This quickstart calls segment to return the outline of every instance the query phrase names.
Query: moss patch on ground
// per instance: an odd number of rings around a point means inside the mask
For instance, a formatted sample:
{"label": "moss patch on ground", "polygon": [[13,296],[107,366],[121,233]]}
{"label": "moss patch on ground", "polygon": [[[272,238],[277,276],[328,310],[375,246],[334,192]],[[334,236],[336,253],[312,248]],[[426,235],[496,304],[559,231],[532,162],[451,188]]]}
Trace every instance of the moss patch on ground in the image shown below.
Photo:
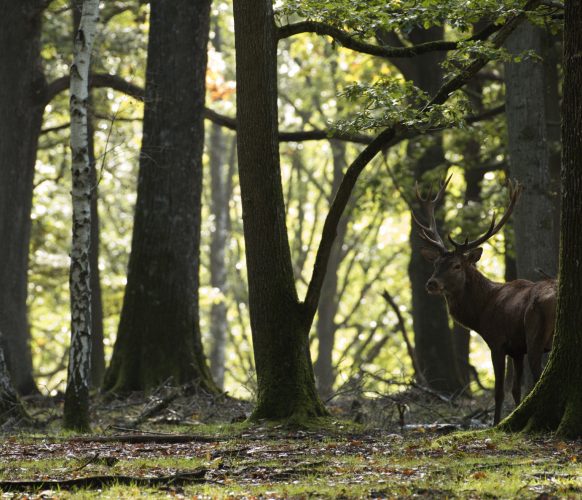
{"label": "moss patch on ground", "polygon": [[[41,438],[29,435],[13,436],[3,441],[0,448],[0,490],[8,497],[52,492],[53,497],[66,498],[82,493],[83,497],[129,498],[137,496],[202,498],[304,498],[309,497],[392,498],[577,498],[582,497],[582,443],[561,441],[542,437],[534,439],[492,431],[460,432],[444,435],[426,428],[400,433],[377,430],[363,430],[337,421],[319,429],[300,429],[277,425],[199,426],[195,433],[205,439],[176,443],[165,442],[164,435],[151,442],[85,441],[68,437]],[[7,481],[39,480],[63,481],[88,477],[111,478],[101,488],[60,485],[22,487],[17,494]],[[115,477],[135,478],[134,484],[116,485]],[[139,481],[151,478],[166,478],[153,487]],[[194,480],[183,474],[198,473]]]}

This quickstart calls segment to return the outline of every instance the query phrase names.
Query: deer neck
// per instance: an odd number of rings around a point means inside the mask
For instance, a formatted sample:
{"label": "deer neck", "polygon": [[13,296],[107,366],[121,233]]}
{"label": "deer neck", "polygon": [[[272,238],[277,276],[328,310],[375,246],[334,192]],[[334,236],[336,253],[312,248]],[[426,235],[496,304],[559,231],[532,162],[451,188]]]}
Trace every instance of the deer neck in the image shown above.
{"label": "deer neck", "polygon": [[465,286],[461,289],[445,296],[450,313],[457,322],[470,329],[478,331],[482,315],[485,308],[498,284],[493,282],[480,273],[476,268],[471,266],[466,271],[466,277]]}

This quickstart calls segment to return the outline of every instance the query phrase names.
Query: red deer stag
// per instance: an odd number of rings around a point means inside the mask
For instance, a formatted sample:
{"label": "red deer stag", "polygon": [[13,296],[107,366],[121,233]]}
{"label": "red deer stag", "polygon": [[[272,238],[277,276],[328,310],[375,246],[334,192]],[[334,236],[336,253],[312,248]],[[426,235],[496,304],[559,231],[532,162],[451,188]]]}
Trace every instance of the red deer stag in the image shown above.
{"label": "red deer stag", "polygon": [[543,352],[551,349],[556,305],[556,281],[550,279],[536,283],[521,279],[505,283],[497,283],[490,280],[477,270],[476,263],[480,258],[483,250],[480,246],[499,231],[508,220],[521,193],[522,187],[517,183],[509,182],[509,204],[502,218],[495,224],[495,214],[488,229],[483,235],[472,241],[467,238],[460,244],[447,235],[453,249],[449,250],[438,233],[434,215],[435,207],[441,202],[451,177],[442,182],[436,196],[432,198],[432,187],[424,198],[416,184],[416,196],[429,225],[424,224],[413,214],[414,221],[418,227],[420,236],[430,247],[421,250],[423,256],[434,264],[434,273],[426,284],[427,293],[443,295],[454,320],[481,335],[491,351],[495,380],[495,403],[494,424],[499,423],[504,395],[505,355],[513,359],[514,373],[512,392],[516,405],[520,402],[524,354],[528,355],[529,366],[535,382],[541,376],[541,360]]}

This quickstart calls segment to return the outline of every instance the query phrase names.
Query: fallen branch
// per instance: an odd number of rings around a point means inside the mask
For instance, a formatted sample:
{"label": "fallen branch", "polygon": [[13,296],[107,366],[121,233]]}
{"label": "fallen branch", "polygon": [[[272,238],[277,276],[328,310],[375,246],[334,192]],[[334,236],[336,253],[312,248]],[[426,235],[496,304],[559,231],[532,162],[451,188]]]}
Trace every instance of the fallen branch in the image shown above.
{"label": "fallen branch", "polygon": [[70,440],[72,442],[97,442],[106,443],[111,442],[134,443],[175,443],[198,442],[210,443],[222,441],[222,438],[194,435],[189,435],[177,434],[173,435],[167,434],[120,434],[122,435],[100,436],[89,436],[77,437]]}
{"label": "fallen branch", "polygon": [[155,395],[152,399],[144,408],[140,415],[129,423],[129,427],[137,427],[146,421],[164,410],[176,399],[182,394],[184,387],[175,388],[163,397]]}
{"label": "fallen branch", "polygon": [[115,485],[134,485],[138,487],[153,487],[163,485],[177,485],[189,483],[201,483],[205,481],[205,476],[207,469],[202,468],[192,471],[182,472],[167,476],[153,477],[143,477],[114,475],[94,476],[90,476],[70,479],[50,480],[0,481],[0,490],[6,492],[15,491],[66,489],[80,488],[97,489]]}

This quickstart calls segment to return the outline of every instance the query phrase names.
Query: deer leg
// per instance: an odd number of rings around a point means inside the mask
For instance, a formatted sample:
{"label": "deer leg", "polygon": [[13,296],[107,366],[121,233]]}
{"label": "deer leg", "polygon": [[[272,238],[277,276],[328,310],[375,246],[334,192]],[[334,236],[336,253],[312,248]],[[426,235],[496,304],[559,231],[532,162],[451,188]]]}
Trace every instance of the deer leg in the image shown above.
{"label": "deer leg", "polygon": [[524,362],[523,355],[512,358],[513,366],[513,374],[512,393],[515,404],[517,406],[519,405],[521,398],[521,385],[522,381],[523,369]]}
{"label": "deer leg", "polygon": [[526,335],[526,343],[528,364],[532,374],[534,386],[540,377],[542,369],[542,357],[544,349],[544,340],[545,335],[544,328],[544,321],[539,308],[531,307],[526,313],[525,319]]}
{"label": "deer leg", "polygon": [[494,370],[495,382],[494,396],[495,400],[494,425],[498,424],[500,420],[504,397],[504,387],[505,365],[505,353],[497,351],[492,351],[492,361]]}

